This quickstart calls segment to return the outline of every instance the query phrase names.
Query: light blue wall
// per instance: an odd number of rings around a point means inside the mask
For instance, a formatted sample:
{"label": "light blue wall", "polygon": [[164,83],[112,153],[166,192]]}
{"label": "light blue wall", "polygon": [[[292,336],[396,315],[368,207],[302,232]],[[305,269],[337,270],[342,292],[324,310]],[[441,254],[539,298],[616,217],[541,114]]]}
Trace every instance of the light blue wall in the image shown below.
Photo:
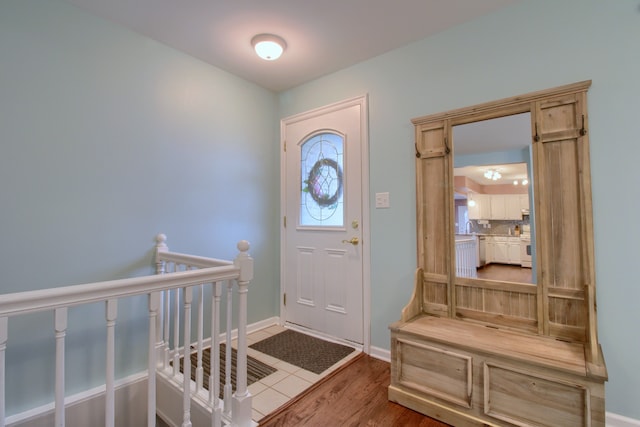
{"label": "light blue wall", "polygon": [[[225,258],[235,257],[237,240],[249,239],[256,262],[256,278],[250,292],[249,323],[276,315],[279,308],[279,203],[278,124],[276,95],[151,40],[108,23],[61,1],[1,0],[0,9],[0,293],[151,274],[155,233],[166,232],[171,250]],[[50,313],[10,322],[7,356],[7,412],[11,414],[53,400],[53,318]],[[67,338],[67,391],[71,393],[104,383],[104,306],[70,310],[70,328]],[[145,298],[120,302],[117,328],[117,377],[145,369],[146,351],[130,350],[136,341],[146,342]]]}
{"label": "light blue wall", "polygon": [[412,277],[416,264],[415,231],[415,162],[411,118],[589,79],[594,80],[589,95],[590,128],[600,339],[605,355],[610,377],[607,387],[607,411],[640,419],[640,371],[636,368],[640,355],[640,312],[637,308],[640,296],[636,270],[640,229],[637,166],[640,155],[637,132],[638,100],[640,96],[640,54],[637,43],[640,38],[640,14],[638,1],[622,0],[607,2],[600,0],[524,0],[516,5],[280,94],[281,118],[364,93],[369,93],[370,159],[371,201],[375,192],[390,192],[391,208],[378,210],[371,206],[372,344],[389,349],[388,324],[397,320],[412,291]]}

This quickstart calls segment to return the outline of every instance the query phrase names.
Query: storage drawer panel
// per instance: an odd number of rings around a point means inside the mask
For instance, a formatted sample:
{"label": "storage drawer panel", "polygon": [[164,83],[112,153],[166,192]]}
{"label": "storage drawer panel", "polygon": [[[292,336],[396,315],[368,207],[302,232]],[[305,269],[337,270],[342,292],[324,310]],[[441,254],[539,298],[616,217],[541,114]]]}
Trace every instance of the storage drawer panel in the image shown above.
{"label": "storage drawer panel", "polygon": [[532,372],[522,372],[494,364],[484,363],[484,410],[486,415],[520,426],[548,426],[553,427],[588,426],[590,407],[589,392],[584,386],[552,378],[544,378]]}
{"label": "storage drawer panel", "polygon": [[402,385],[461,406],[467,408],[471,408],[472,380],[472,360],[470,356],[412,341],[398,338],[397,343],[397,382]]}

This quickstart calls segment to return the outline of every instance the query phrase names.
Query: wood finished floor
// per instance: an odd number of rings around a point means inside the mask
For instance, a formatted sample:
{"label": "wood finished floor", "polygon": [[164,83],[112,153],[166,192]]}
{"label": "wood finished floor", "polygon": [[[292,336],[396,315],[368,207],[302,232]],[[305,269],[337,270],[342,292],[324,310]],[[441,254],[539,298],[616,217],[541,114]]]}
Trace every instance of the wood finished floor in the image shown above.
{"label": "wood finished floor", "polygon": [[498,264],[492,263],[485,266],[477,270],[477,277],[481,279],[497,280],[524,283],[533,283],[532,270],[531,268],[523,268],[519,266],[513,265]]}
{"label": "wood finished floor", "polygon": [[387,390],[390,380],[390,364],[367,355],[363,355],[331,377],[324,381],[282,410],[269,415],[259,422],[260,427],[312,426],[405,426],[428,427],[446,427],[447,425],[404,407],[388,401]]}

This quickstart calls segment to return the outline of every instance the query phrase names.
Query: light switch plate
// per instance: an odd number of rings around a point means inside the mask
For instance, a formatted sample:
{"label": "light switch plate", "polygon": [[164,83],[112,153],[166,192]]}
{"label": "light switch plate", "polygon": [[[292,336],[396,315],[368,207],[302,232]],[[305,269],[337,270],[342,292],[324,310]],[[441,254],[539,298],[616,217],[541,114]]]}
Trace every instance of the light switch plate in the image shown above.
{"label": "light switch plate", "polygon": [[378,208],[389,208],[390,206],[389,192],[383,192],[381,193],[376,193],[375,196],[375,207]]}

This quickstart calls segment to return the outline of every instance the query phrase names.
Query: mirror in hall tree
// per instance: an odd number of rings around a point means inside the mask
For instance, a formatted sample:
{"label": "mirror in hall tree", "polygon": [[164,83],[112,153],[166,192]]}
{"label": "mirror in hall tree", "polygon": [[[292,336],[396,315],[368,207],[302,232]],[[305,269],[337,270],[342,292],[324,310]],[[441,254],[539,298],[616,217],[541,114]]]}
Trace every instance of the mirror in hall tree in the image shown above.
{"label": "mirror in hall tree", "polygon": [[452,133],[454,159],[454,220],[456,265],[456,277],[531,284],[536,282],[535,256],[535,234],[532,229],[534,224],[533,181],[531,153],[531,124],[530,112],[453,126]]}

